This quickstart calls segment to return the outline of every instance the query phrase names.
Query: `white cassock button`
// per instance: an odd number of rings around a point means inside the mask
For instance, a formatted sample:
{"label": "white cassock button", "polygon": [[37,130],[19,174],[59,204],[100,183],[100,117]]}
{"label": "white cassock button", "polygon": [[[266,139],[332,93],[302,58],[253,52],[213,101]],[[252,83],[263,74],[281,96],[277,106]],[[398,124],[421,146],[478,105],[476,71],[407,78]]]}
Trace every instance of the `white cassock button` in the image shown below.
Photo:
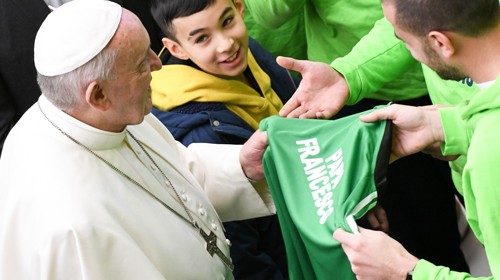
{"label": "white cassock button", "polygon": [[218,225],[213,221],[212,220],[211,225],[212,229],[215,231],[219,230],[218,229]]}
{"label": "white cassock button", "polygon": [[217,127],[218,126],[220,125],[220,122],[216,120],[214,120],[213,123],[213,125]]}
{"label": "white cassock button", "polygon": [[206,212],[205,208],[201,207],[198,209],[198,211],[201,216],[203,216],[207,213]]}
{"label": "white cassock button", "polygon": [[187,194],[186,193],[182,193],[181,196],[182,201],[187,202],[188,198]]}
{"label": "white cassock button", "polygon": [[156,171],[157,170],[156,166],[152,163],[151,162],[150,167],[152,171]]}
{"label": "white cassock button", "polygon": [[231,246],[232,244],[230,240],[228,239],[226,239],[226,242],[228,246]]}

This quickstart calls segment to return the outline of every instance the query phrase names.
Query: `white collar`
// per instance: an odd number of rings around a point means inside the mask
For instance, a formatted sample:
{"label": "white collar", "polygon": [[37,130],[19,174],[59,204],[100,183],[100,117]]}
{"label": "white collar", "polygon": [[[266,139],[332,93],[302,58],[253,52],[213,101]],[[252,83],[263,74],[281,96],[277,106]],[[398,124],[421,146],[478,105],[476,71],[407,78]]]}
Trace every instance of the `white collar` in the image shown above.
{"label": "white collar", "polygon": [[[118,133],[101,130],[86,124],[62,111],[56,107],[42,94],[39,99],[40,108],[41,108],[47,117],[51,121],[62,130],[69,135],[82,144],[95,151],[100,150],[104,150],[116,148],[118,146],[123,142],[126,135],[125,130]],[[72,141],[69,138],[68,141]]]}
{"label": "white collar", "polygon": [[494,80],[490,81],[489,81],[481,83],[477,83],[477,84],[479,88],[484,90],[485,89],[491,86],[496,81]]}

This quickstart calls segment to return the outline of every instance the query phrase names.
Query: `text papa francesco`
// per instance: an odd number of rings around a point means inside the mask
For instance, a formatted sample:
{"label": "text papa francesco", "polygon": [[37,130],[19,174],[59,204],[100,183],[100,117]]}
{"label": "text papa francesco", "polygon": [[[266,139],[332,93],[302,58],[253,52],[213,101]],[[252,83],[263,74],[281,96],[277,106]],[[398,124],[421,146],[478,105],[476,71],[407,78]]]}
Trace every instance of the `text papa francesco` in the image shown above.
{"label": "text papa francesco", "polygon": [[298,147],[298,151],[305,175],[307,176],[308,185],[310,190],[314,204],[317,209],[316,214],[318,215],[320,224],[324,224],[329,216],[333,213],[333,191],[339,183],[343,174],[343,164],[342,149],[340,148],[330,156],[326,158],[316,157],[321,151],[316,137],[310,139],[295,141]]}

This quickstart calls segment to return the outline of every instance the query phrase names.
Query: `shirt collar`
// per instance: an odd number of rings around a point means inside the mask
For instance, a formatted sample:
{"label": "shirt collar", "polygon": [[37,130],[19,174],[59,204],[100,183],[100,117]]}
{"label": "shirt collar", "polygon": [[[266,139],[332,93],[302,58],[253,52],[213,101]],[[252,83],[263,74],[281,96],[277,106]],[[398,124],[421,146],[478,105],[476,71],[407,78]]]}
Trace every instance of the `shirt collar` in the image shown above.
{"label": "shirt collar", "polygon": [[50,121],[60,128],[64,132],[85,146],[92,150],[105,150],[114,148],[120,145],[126,136],[125,130],[117,133],[101,130],[86,124],[62,111],[56,107],[42,94],[39,99],[40,108]]}
{"label": "shirt collar", "polygon": [[480,88],[484,90],[485,89],[491,86],[495,83],[495,80],[491,80],[493,81],[489,81],[481,83],[477,83],[477,84]]}

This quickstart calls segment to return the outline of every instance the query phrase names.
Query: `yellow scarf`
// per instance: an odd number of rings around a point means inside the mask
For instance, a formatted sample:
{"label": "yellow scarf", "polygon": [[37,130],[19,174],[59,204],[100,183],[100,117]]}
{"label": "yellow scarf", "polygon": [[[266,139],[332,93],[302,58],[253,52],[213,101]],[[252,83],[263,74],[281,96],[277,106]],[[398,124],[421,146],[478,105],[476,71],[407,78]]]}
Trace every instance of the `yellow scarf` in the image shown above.
{"label": "yellow scarf", "polygon": [[152,101],[154,106],[161,110],[167,111],[192,101],[199,102],[218,102],[222,103],[231,111],[237,115],[253,128],[257,129],[259,123],[262,119],[272,115],[276,115],[283,105],[280,99],[271,87],[271,82],[269,76],[260,68],[249,49],[248,54],[248,65],[264,96],[263,97],[251,87],[243,82],[236,80],[231,80],[220,78],[189,66],[181,65],[164,65],[161,70],[152,73],[153,78],[151,83],[152,91]]}

